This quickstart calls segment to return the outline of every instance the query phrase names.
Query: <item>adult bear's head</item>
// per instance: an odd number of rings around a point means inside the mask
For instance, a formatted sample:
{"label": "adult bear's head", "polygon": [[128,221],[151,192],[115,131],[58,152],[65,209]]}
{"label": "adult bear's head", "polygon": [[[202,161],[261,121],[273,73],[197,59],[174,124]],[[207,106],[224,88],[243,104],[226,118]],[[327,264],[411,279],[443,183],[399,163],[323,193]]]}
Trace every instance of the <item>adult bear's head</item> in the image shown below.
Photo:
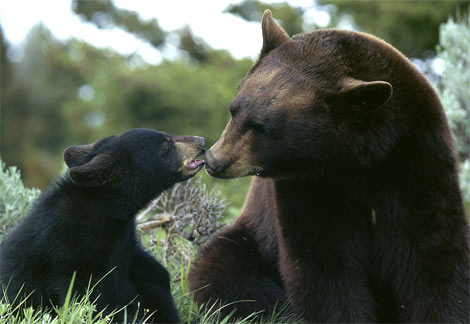
{"label": "adult bear's head", "polygon": [[[220,138],[206,154],[206,169],[210,175],[222,178],[231,178],[258,174],[271,177],[315,176],[317,172],[334,172],[340,168],[361,168],[384,158],[410,123],[398,110],[396,102],[402,100],[403,91],[396,91],[396,83],[402,89],[409,86],[419,93],[422,86],[428,87],[427,83],[407,59],[391,46],[373,36],[356,32],[336,30],[322,30],[289,38],[285,32],[273,19],[269,10],[264,13],[262,22],[263,46],[258,60],[239,85],[238,92],[230,107],[231,118]],[[392,83],[395,88],[392,95]]]}

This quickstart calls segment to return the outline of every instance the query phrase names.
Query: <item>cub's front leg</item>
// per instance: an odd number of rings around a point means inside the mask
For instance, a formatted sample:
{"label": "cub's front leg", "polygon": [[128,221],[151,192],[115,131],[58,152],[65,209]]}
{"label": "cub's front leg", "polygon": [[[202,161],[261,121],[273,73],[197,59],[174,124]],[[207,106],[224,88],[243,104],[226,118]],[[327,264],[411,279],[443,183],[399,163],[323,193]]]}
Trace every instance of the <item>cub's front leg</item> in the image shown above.
{"label": "cub's front leg", "polygon": [[179,323],[180,319],[172,298],[170,288],[170,279],[168,271],[154,258],[146,252],[140,246],[136,246],[133,253],[131,266],[130,279],[134,286],[138,294],[137,300],[140,304],[141,309],[147,310],[145,319],[150,313],[152,322],[161,323]]}

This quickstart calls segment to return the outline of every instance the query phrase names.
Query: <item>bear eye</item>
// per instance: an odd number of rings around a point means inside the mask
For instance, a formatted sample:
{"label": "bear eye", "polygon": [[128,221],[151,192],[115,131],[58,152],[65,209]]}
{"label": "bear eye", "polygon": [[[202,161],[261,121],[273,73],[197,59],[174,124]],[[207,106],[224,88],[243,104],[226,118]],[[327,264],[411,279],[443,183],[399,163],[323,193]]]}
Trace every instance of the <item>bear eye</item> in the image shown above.
{"label": "bear eye", "polygon": [[253,129],[257,131],[264,132],[265,132],[265,126],[263,122],[259,120],[250,120],[248,123],[249,126]]}
{"label": "bear eye", "polygon": [[164,138],[163,145],[164,150],[168,151],[171,147],[171,140],[168,138]]}
{"label": "bear eye", "polygon": [[236,115],[239,109],[239,105],[234,105],[232,104],[229,109],[231,115],[234,116]]}

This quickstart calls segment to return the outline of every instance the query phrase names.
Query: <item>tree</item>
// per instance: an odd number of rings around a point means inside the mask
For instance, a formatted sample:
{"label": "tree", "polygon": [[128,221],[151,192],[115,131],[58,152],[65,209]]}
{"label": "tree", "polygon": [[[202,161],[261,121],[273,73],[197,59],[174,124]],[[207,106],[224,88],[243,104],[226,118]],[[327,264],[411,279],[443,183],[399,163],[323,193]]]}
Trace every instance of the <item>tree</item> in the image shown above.
{"label": "tree", "polygon": [[442,60],[443,64],[443,74],[441,82],[436,85],[439,94],[446,111],[452,131],[456,140],[457,147],[460,160],[460,178],[465,200],[470,203],[470,75],[468,71],[470,67],[470,20],[463,20],[458,23],[451,19],[445,24],[441,25],[440,30],[440,44],[438,48],[438,58]]}
{"label": "tree", "polygon": [[465,0],[425,1],[406,0],[402,1],[383,1],[319,0],[319,5],[335,5],[328,10],[335,19],[335,24],[343,17],[348,16],[352,17],[354,24],[359,30],[373,34],[383,39],[399,49],[406,55],[412,57],[423,57],[435,55],[434,50],[439,40],[439,25],[445,22],[448,18],[459,12],[464,13],[469,11],[470,1]]}
{"label": "tree", "polygon": [[[228,108],[240,81],[253,62],[249,59],[235,60],[227,51],[210,49],[205,43],[202,50],[192,55],[190,60],[182,57],[174,61],[164,60],[159,66],[147,64],[134,55],[125,56],[108,49],[96,48],[85,42],[73,39],[62,41],[57,41],[44,26],[39,25],[32,30],[26,39],[23,59],[16,63],[2,59],[2,82],[2,129],[2,159],[9,165],[17,165],[22,171],[27,185],[42,188],[58,173],[62,165],[62,152],[65,147],[73,144],[88,143],[102,137],[120,133],[130,128],[145,127],[168,131],[176,134],[199,135],[206,137],[208,145],[216,141],[229,117]],[[245,185],[237,190],[237,205],[243,202]],[[8,44],[4,43],[1,50],[6,53]]]}
{"label": "tree", "polygon": [[34,185],[44,180],[43,175],[58,169],[61,165],[54,159],[50,159],[50,155],[62,147],[65,129],[65,125],[59,112],[61,102],[75,93],[74,82],[79,82],[77,72],[59,68],[60,56],[54,54],[61,53],[63,49],[60,43],[54,40],[51,34],[42,25],[38,25],[30,33],[25,45],[23,59],[18,63],[13,64],[9,61],[11,72],[7,80],[2,83],[2,96],[1,100],[2,114],[2,157],[6,163],[18,165],[29,178]]}
{"label": "tree", "polygon": [[248,21],[260,22],[265,9],[270,9],[274,17],[279,21],[281,25],[290,36],[303,32],[303,14],[305,10],[303,8],[291,6],[286,2],[272,4],[256,0],[246,0],[238,4],[233,4],[228,6],[225,11],[240,17]]}
{"label": "tree", "polygon": [[[468,12],[470,7],[470,1],[464,0],[417,1],[413,0],[396,1],[317,0],[312,0],[312,4],[318,2],[316,9],[327,11],[331,18],[328,28],[337,28],[346,19],[352,20],[355,29],[373,34],[392,44],[409,57],[419,57],[424,58],[435,55],[435,46],[439,40],[438,28],[440,24],[445,22],[447,18],[459,12],[464,13]],[[249,21],[255,21],[259,22],[265,9],[270,9],[275,17],[290,36],[318,28],[315,24],[307,25],[303,19],[306,8],[292,6],[285,2],[272,4],[268,2],[246,0],[238,4],[229,5],[225,11]]]}
{"label": "tree", "polygon": [[85,20],[94,24],[99,28],[105,29],[106,28],[118,27],[128,32],[132,33],[138,37],[148,42],[152,45],[157,48],[164,43],[166,34],[160,27],[157,20],[153,19],[146,21],[141,20],[138,15],[134,12],[117,8],[111,0],[90,1],[88,0],[73,0],[72,5],[74,12]]}

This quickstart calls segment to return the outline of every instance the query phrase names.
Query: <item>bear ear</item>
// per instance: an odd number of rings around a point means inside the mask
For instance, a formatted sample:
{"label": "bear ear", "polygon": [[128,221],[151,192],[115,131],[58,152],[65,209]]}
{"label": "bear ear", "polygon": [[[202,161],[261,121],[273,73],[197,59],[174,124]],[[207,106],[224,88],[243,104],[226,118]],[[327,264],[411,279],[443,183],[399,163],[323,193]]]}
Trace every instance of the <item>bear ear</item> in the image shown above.
{"label": "bear ear", "polygon": [[372,81],[368,82],[346,77],[342,82],[340,86],[340,92],[333,96],[335,104],[345,107],[353,107],[355,111],[359,111],[366,114],[371,112],[387,103],[392,95],[393,89],[390,83],[383,81]]}
{"label": "bear ear", "polygon": [[261,52],[261,56],[267,55],[270,51],[274,49],[290,38],[285,31],[276,23],[272,17],[271,11],[267,9],[264,12],[262,20],[262,24],[263,46]]}
{"label": "bear ear", "polygon": [[68,148],[64,151],[63,156],[65,162],[68,167],[72,166],[84,158],[90,153],[93,148],[94,144],[90,144],[88,145],[82,145],[72,146]]}
{"label": "bear ear", "polygon": [[84,188],[88,188],[99,187],[104,185],[109,182],[111,175],[111,170],[115,160],[113,157],[111,152],[105,152],[97,155],[93,159],[86,163],[82,165],[76,166],[69,169],[68,174],[71,181],[80,187]]}

